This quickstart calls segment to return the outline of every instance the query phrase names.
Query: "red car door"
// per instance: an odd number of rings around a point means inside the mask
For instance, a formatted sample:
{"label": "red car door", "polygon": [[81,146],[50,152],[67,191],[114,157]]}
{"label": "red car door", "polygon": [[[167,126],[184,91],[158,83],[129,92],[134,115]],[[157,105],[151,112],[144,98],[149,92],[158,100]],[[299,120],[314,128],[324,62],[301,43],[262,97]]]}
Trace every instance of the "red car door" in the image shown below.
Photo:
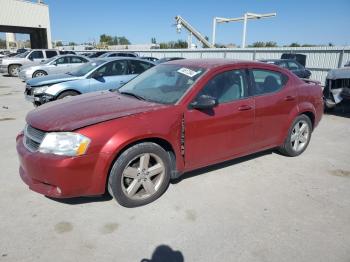
{"label": "red car door", "polygon": [[266,148],[277,146],[281,143],[281,136],[286,132],[286,128],[288,128],[288,117],[291,111],[297,105],[297,93],[295,88],[289,82],[287,76],[280,72],[263,69],[255,69],[251,68],[250,73],[252,88],[252,95],[254,96],[255,104],[255,115],[254,134],[256,150]]}
{"label": "red car door", "polygon": [[247,79],[245,70],[226,70],[215,74],[203,87],[196,97],[203,95],[208,95],[217,99],[219,105],[209,110],[188,109],[185,115],[185,142],[185,164],[187,169],[196,168],[228,159],[235,155],[250,151],[253,138],[254,108],[254,99],[248,97],[247,88]]}

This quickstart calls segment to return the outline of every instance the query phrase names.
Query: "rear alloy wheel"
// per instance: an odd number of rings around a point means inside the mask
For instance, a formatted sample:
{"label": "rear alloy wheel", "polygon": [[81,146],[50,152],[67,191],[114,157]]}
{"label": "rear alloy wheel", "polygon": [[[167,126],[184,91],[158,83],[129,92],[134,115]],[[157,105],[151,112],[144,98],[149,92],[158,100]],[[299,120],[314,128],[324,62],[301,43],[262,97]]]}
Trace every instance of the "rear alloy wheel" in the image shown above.
{"label": "rear alloy wheel", "polygon": [[128,207],[134,207],[147,204],[157,199],[165,192],[170,180],[170,160],[167,152],[160,146],[154,143],[146,142],[131,147],[122,153],[115,162],[110,173],[108,184],[109,193],[123,206]]}
{"label": "rear alloy wheel", "polygon": [[13,77],[17,77],[19,73],[19,67],[21,66],[17,65],[10,65],[8,69],[8,71],[9,75]]}
{"label": "rear alloy wheel", "polygon": [[285,141],[284,145],[282,145],[279,149],[280,152],[288,156],[297,156],[304,152],[310,142],[312,130],[312,125],[309,117],[305,115],[299,115],[294,121],[289,131],[287,139]]}
{"label": "rear alloy wheel", "polygon": [[33,73],[33,78],[45,76],[48,74],[44,71],[40,70],[36,71]]}

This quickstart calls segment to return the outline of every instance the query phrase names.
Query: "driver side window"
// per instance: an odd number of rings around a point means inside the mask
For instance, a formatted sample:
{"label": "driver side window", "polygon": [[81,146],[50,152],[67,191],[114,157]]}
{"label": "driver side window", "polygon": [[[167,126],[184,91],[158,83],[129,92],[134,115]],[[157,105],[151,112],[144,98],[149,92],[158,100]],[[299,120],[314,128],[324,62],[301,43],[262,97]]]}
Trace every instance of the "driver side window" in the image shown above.
{"label": "driver side window", "polygon": [[247,96],[246,93],[247,88],[246,87],[246,78],[244,70],[232,70],[218,74],[210,80],[207,83],[197,96],[205,95],[210,96],[218,100],[219,104],[225,103],[241,99]]}

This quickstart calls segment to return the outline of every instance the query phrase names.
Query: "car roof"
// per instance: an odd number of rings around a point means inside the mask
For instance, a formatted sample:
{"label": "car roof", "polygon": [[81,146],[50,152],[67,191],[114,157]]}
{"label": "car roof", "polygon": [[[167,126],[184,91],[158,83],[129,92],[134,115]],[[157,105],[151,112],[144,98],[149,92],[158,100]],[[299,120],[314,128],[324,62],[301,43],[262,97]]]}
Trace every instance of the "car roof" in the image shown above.
{"label": "car roof", "polygon": [[268,64],[260,62],[244,60],[226,59],[180,59],[182,60],[178,60],[170,61],[163,64],[173,64],[187,66],[192,66],[201,67],[207,69],[232,65],[247,64],[251,65],[264,66],[268,65]]}
{"label": "car roof", "polygon": [[100,58],[96,57],[98,58],[92,59],[92,61],[97,61],[108,62],[116,60],[134,60],[138,61],[147,62],[152,64],[156,64],[154,62],[146,60],[136,57],[106,57]]}
{"label": "car roof", "polygon": [[294,59],[261,59],[258,61],[265,62],[278,62],[289,61],[298,62]]}

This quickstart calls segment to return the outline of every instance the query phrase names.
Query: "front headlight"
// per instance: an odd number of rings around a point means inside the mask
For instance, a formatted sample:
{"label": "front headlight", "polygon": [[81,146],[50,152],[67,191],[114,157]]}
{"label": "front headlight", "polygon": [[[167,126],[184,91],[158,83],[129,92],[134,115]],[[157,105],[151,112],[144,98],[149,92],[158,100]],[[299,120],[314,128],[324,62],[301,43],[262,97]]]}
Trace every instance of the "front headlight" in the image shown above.
{"label": "front headlight", "polygon": [[51,133],[47,133],[40,145],[39,152],[44,153],[49,153],[58,155],[71,156],[79,156],[85,154],[91,140],[83,135],[77,133],[67,132],[53,132]]}
{"label": "front headlight", "polygon": [[33,94],[41,94],[45,92],[48,88],[50,86],[44,86],[40,87],[37,87],[33,89]]}

